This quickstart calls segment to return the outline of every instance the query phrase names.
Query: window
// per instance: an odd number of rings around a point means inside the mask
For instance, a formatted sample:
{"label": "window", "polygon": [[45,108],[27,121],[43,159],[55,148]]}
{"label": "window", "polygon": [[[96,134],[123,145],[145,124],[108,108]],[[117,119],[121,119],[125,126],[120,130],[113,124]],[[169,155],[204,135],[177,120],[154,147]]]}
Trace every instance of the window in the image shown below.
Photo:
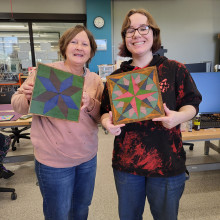
{"label": "window", "polygon": [[24,14],[14,13],[14,19],[15,20],[11,21],[11,15],[4,12],[0,20],[0,73],[21,73],[19,72],[26,74],[28,71],[28,67],[36,66],[38,62],[44,63],[48,63],[56,61],[61,60],[61,56],[59,54],[58,42],[63,33],[69,28],[74,26],[78,24],[85,25],[86,21],[86,15],[82,14],[33,14]]}

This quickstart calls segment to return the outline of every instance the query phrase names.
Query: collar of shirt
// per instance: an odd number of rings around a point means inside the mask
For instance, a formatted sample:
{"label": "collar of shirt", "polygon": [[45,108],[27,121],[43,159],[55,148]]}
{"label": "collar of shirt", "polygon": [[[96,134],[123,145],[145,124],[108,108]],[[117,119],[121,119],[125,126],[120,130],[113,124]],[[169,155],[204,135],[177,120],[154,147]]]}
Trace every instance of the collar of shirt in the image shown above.
{"label": "collar of shirt", "polygon": [[148,67],[148,65],[144,66],[143,68],[137,67],[136,67],[132,70],[142,69]]}

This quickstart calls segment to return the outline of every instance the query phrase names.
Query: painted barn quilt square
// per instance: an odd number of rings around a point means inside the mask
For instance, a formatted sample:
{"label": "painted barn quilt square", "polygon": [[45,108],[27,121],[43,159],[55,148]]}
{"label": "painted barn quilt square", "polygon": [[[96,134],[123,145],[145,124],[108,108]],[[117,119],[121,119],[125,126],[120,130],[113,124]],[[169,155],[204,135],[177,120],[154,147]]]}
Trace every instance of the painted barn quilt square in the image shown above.
{"label": "painted barn quilt square", "polygon": [[82,97],[84,81],[84,78],[80,76],[74,75],[71,73],[62,71],[46,65],[39,63],[38,65],[35,83],[31,102],[30,109],[30,113],[45,116],[52,117],[60,119],[64,119],[77,122],[79,121],[80,109]]}
{"label": "painted barn quilt square", "polygon": [[128,72],[107,76],[107,83],[109,94],[111,106],[113,117],[113,125],[122,124],[146,120],[165,115],[163,105],[162,99],[156,67],[154,66]]}

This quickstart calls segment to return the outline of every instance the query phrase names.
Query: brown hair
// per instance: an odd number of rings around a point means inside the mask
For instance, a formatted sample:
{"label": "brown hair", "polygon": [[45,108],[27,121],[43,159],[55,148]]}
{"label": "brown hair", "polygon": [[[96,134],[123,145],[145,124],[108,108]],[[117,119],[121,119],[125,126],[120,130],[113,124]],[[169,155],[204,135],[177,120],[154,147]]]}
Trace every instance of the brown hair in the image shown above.
{"label": "brown hair", "polygon": [[87,35],[90,42],[91,50],[90,57],[88,61],[86,62],[88,63],[90,62],[93,56],[94,56],[97,49],[97,45],[93,36],[91,32],[85,27],[81,25],[76,25],[76,26],[65,31],[63,35],[61,37],[59,41],[59,47],[61,55],[66,59],[66,50],[68,45],[73,38],[79,33],[83,31],[85,31]]}
{"label": "brown hair", "polygon": [[127,14],[122,25],[121,32],[122,39],[123,41],[119,47],[119,51],[118,55],[124,57],[132,57],[132,56],[131,52],[127,49],[125,41],[125,33],[126,31],[129,27],[131,23],[130,20],[130,16],[136,13],[138,13],[146,16],[148,20],[148,23],[150,27],[153,31],[153,38],[152,53],[155,53],[161,46],[160,29],[156,23],[156,22],[150,13],[144,9],[131,9]]}

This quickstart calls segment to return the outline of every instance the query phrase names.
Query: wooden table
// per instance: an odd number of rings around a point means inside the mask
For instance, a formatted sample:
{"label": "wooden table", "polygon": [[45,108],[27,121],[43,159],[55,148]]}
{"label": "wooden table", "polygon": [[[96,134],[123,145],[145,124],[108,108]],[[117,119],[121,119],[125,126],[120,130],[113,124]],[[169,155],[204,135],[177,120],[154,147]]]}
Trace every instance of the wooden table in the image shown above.
{"label": "wooden table", "polygon": [[[204,141],[204,153],[205,155],[209,155],[209,149],[211,148],[217,152],[220,153],[220,128],[211,128],[209,129],[201,129],[198,131],[186,132],[182,132],[182,138],[184,142],[189,142]],[[199,171],[216,170],[220,169],[220,161],[219,163],[205,164],[199,164],[191,165],[187,166],[188,170],[191,171]],[[219,140],[218,145],[211,143],[212,140]]]}
{"label": "wooden table", "polygon": [[24,80],[28,78],[28,75],[22,75],[21,78],[22,79]]}
{"label": "wooden table", "polygon": [[198,141],[215,140],[220,140],[220,128],[212,128],[208,129],[201,129],[198,131],[193,130],[192,132],[182,132],[182,138],[184,142]]}
{"label": "wooden table", "polygon": [[11,127],[9,128],[14,127],[19,127],[30,126],[32,121],[32,118],[27,119],[23,120],[19,119],[15,121],[0,121],[0,128],[6,128]]}

